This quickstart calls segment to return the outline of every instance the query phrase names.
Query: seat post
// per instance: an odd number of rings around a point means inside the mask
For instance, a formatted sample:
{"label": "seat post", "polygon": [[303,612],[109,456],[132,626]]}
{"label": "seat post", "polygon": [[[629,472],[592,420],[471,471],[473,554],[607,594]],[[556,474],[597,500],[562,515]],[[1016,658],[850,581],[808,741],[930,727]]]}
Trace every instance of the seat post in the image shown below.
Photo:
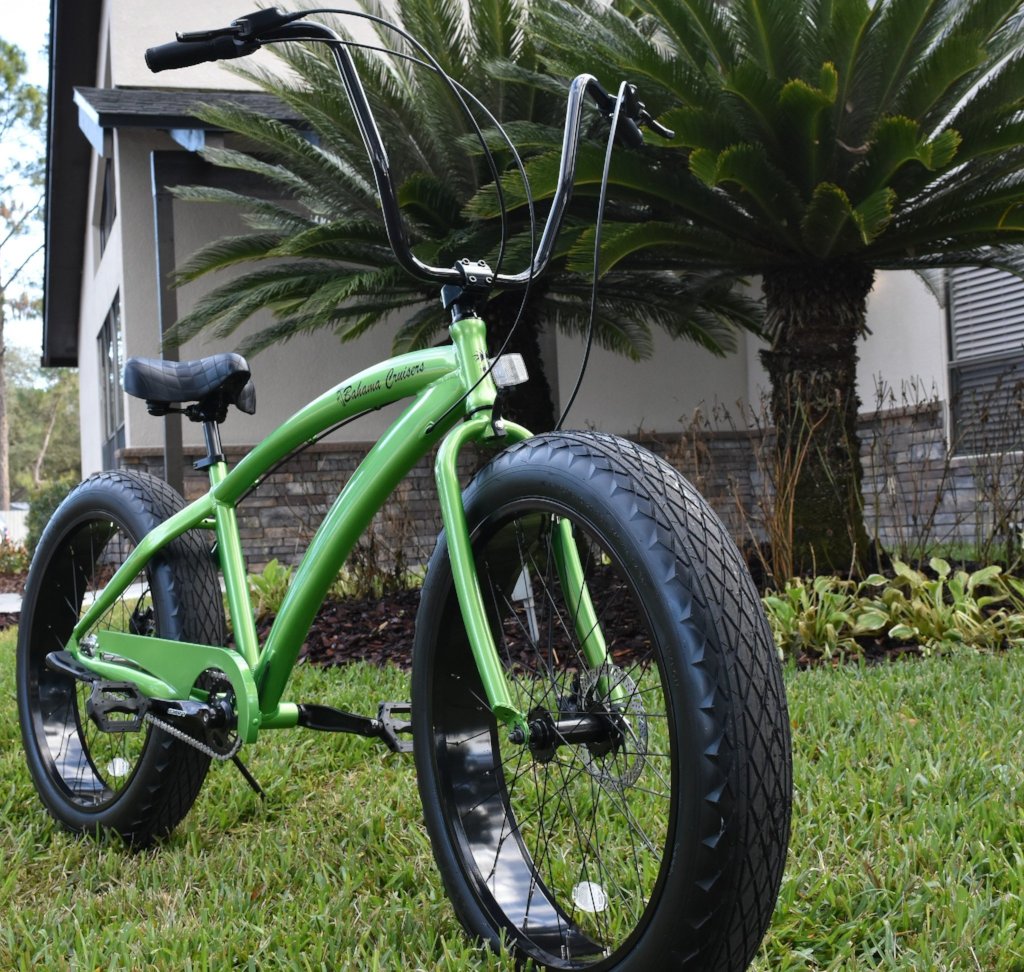
{"label": "seat post", "polygon": [[207,419],[202,421],[206,452],[206,456],[194,462],[194,467],[198,470],[206,469],[220,462],[225,462],[223,453],[218,421]]}

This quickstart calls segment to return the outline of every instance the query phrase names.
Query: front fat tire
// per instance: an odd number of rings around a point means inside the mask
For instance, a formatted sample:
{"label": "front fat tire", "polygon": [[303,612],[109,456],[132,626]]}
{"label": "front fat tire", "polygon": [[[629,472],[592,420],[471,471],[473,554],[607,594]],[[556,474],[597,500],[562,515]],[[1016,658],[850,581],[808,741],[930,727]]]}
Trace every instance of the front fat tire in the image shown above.
{"label": "front fat tire", "polygon": [[[163,481],[142,473],[105,472],[89,478],[71,492],[48,523],[34,554],[23,601],[17,653],[17,692],[21,730],[29,771],[46,809],[66,828],[78,834],[112,830],[137,847],[167,835],[189,810],[197,796],[209,766],[209,756],[147,725],[137,732],[101,733],[85,713],[86,686],[51,670],[45,664],[46,654],[64,647],[87,599],[98,591],[140,538],[183,507],[183,499]],[[166,546],[97,625],[196,643],[223,644],[225,635],[223,607],[209,552],[199,537],[190,531]]]}
{"label": "front fat tire", "polygon": [[[538,436],[500,453],[465,491],[466,512],[491,625],[517,702],[542,720],[552,710],[618,713],[608,724],[628,727],[613,743],[571,744],[534,752],[514,747],[490,717],[461,621],[443,536],[430,561],[417,620],[412,689],[416,762],[426,824],[445,887],[466,930],[497,948],[506,946],[547,968],[677,969],[734,972],[747,968],[767,928],[779,888],[788,842],[791,799],[790,738],[781,673],[760,601],[736,547],[713,512],[678,472],[634,444],[611,436],[574,432]],[[585,662],[546,537],[551,516],[571,520],[612,662],[603,674],[624,688],[614,704]]]}

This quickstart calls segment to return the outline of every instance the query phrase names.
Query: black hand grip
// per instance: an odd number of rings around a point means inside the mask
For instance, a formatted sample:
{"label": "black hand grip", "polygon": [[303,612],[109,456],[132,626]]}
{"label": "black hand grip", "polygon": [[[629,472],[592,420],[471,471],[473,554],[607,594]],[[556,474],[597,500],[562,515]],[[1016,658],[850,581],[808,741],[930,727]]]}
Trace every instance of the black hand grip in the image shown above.
{"label": "black hand grip", "polygon": [[253,52],[260,46],[257,42],[250,40],[243,40],[230,36],[221,36],[206,40],[182,42],[174,41],[148,49],[145,53],[146,64],[152,72],[188,67],[202,63],[240,57]]}

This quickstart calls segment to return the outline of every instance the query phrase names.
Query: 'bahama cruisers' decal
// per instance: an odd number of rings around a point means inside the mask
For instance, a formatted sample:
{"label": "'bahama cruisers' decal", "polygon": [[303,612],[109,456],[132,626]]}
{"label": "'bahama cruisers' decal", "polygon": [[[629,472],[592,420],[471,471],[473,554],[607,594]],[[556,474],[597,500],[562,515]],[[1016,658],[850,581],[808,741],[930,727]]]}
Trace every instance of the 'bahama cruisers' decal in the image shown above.
{"label": "'bahama cruisers' decal", "polygon": [[346,405],[363,397],[386,388],[391,389],[400,382],[423,373],[426,369],[425,363],[420,362],[402,367],[389,369],[384,379],[376,379],[369,381],[358,381],[352,384],[343,386],[337,393],[337,400],[342,404]]}

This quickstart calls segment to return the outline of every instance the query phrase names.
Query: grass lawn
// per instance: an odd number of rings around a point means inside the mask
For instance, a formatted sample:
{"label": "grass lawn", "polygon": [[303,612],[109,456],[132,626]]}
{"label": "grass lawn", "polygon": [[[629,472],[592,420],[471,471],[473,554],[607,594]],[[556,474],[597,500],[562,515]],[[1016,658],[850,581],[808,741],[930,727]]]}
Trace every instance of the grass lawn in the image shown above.
{"label": "grass lawn", "polygon": [[[175,969],[512,970],[512,963],[470,946],[448,908],[421,825],[411,757],[390,756],[377,744],[356,738],[298,732],[267,735],[245,755],[268,794],[262,805],[230,764],[214,768],[193,811],[164,847],[133,856],[115,842],[72,839],[54,827],[35,797],[22,760],[14,700],[13,636],[5,633],[0,645],[0,969]],[[1024,817],[1024,746],[1019,685],[1024,684],[1024,652],[994,657],[964,654],[886,668],[822,670],[788,675],[795,748],[796,803],[789,865],[772,928],[754,968],[761,970],[871,969],[1024,970]],[[369,712],[380,698],[407,698],[404,675],[359,666],[327,671],[299,668],[293,696]]]}

